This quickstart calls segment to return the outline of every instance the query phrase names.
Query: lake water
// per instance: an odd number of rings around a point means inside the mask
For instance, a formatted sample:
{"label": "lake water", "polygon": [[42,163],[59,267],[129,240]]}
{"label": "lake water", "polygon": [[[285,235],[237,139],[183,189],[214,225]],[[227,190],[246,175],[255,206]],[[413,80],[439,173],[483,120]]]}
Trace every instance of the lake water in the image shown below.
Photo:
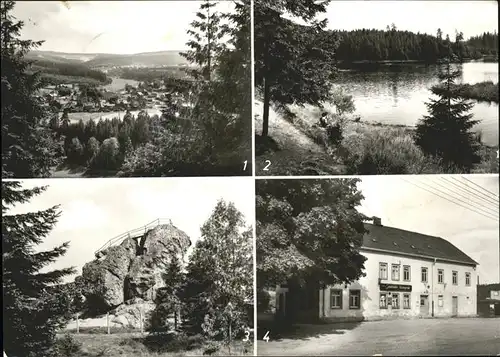
{"label": "lake water", "polygon": [[[356,115],[361,116],[362,121],[371,121],[392,124],[415,125],[420,118],[428,112],[425,104],[431,95],[429,88],[439,82],[437,75],[441,67],[437,65],[422,65],[412,64],[408,65],[389,66],[373,71],[341,71],[334,84],[340,87],[349,94],[353,96],[356,108]],[[472,111],[475,120],[482,120],[474,129],[482,133],[484,142],[489,145],[498,145],[498,103],[476,103]],[[472,84],[488,80],[498,83],[498,63],[470,62],[458,66],[462,69],[461,83],[467,83]]]}
{"label": "lake water", "polygon": [[128,84],[137,87],[139,83],[138,81],[116,77],[109,77],[112,79],[112,83],[106,85],[102,87],[108,90],[116,92],[125,89],[125,85]]}

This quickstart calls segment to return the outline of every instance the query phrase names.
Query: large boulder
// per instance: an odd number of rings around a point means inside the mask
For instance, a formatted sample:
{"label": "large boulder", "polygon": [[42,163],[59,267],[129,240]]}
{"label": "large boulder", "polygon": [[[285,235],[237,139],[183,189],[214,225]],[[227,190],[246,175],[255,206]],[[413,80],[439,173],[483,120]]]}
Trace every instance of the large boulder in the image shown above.
{"label": "large boulder", "polygon": [[149,301],[154,300],[156,289],[164,286],[163,275],[174,256],[182,260],[191,243],[189,237],[182,231],[171,224],[166,225],[160,225],[148,231],[142,236],[125,239],[121,244],[108,248],[97,255],[96,259],[84,265],[82,275],[75,280],[82,288],[82,292],[95,313],[106,312],[133,298],[139,298]]}
{"label": "large boulder", "polygon": [[163,276],[172,260],[174,256],[181,261],[189,246],[191,244],[188,236],[183,232],[172,225],[165,225],[159,226],[147,232],[140,241],[138,249],[140,255],[134,259],[130,266],[125,285],[125,294],[127,299],[136,298],[141,298],[147,300],[154,300],[156,289],[166,286]]}
{"label": "large boulder", "polygon": [[141,327],[141,318],[142,320],[144,330],[148,327],[150,318],[152,312],[155,308],[155,304],[149,301],[143,301],[130,304],[125,304],[121,305],[114,310],[109,313],[113,315],[111,322],[122,327],[129,328],[135,328],[137,329]]}

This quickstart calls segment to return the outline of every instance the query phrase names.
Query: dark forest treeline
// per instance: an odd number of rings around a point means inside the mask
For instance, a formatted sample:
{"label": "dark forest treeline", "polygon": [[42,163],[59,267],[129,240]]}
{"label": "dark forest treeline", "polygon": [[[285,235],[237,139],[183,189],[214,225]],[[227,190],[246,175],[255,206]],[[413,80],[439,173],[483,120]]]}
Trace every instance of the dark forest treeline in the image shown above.
{"label": "dark forest treeline", "polygon": [[484,56],[498,56],[498,33],[487,33],[465,40],[461,32],[456,33],[455,38],[443,37],[442,32],[438,29],[436,36],[399,30],[398,31],[394,25],[386,30],[362,29],[351,31],[335,31],[331,32],[339,39],[339,45],[336,51],[336,59],[343,62],[364,61],[418,61],[434,63],[447,57],[454,56],[459,60],[470,59],[478,59]]}
{"label": "dark forest treeline", "polygon": [[80,77],[90,78],[102,83],[109,83],[112,81],[101,71],[92,69],[83,64],[63,63],[51,61],[37,59],[32,61],[32,65],[31,70],[35,71],[39,71],[43,74],[47,74],[63,76]]}
{"label": "dark forest treeline", "polygon": [[124,79],[136,80],[137,81],[146,82],[153,81],[159,79],[168,79],[172,78],[179,79],[186,79],[187,75],[183,68],[183,67],[174,66],[170,67],[148,68],[124,68],[120,69],[119,76]]}

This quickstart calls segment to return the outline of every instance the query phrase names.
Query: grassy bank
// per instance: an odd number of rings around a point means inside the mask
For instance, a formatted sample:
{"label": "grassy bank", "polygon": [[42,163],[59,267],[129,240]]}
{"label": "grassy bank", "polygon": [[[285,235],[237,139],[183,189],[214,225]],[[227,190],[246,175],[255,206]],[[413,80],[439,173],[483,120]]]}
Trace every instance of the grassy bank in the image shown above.
{"label": "grassy bank", "polygon": [[494,83],[491,81],[486,81],[473,84],[466,84],[458,85],[457,89],[459,93],[463,98],[476,100],[479,101],[483,101],[499,103],[499,88],[498,83]]}
{"label": "grassy bank", "polygon": [[200,336],[168,335],[141,335],[140,333],[122,332],[124,333],[104,334],[91,333],[67,334],[58,336],[58,351],[60,356],[83,357],[96,357],[100,356],[105,357],[157,357],[195,355],[253,355],[253,338],[246,342],[237,339],[229,346],[226,344],[209,342],[205,340]]}
{"label": "grassy bank", "polygon": [[[289,106],[289,111],[274,114],[270,121],[275,128],[270,128],[270,138],[256,137],[256,165],[258,175],[281,175],[300,174],[304,175],[405,174],[462,173],[458,168],[445,167],[436,159],[425,155],[414,142],[414,128],[400,125],[391,125],[351,120],[346,120],[342,139],[339,145],[330,144],[326,131],[316,125],[319,117],[319,109],[309,106],[301,107]],[[498,160],[496,156],[497,147],[482,146],[481,151],[482,161],[471,171],[475,173],[498,173]],[[287,137],[277,129],[292,125],[296,132],[289,132]],[[315,147],[315,150],[304,150],[300,143],[305,143]],[[259,130],[260,124],[258,119],[256,129]],[[268,172],[261,171],[268,165]]]}

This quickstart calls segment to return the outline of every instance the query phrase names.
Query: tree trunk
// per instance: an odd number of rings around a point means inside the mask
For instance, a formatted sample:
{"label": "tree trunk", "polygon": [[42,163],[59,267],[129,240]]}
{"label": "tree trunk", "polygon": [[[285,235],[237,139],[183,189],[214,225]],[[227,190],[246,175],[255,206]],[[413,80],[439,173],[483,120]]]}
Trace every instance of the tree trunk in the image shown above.
{"label": "tree trunk", "polygon": [[263,119],[262,136],[264,137],[268,136],[269,120],[270,98],[270,86],[269,82],[267,78],[264,78],[264,89],[263,110]]}

